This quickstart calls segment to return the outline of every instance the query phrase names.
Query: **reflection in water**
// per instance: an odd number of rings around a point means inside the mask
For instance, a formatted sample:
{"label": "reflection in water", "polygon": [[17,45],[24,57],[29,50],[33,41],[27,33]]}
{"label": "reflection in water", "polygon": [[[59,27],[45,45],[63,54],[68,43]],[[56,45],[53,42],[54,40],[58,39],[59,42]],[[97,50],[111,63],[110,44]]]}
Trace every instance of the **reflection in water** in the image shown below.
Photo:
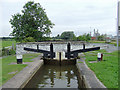
{"label": "reflection in water", "polygon": [[45,65],[39,70],[38,71],[30,81],[25,87],[26,88],[78,88],[77,72],[77,69],[75,65],[73,65],[61,66],[62,67],[59,66]]}

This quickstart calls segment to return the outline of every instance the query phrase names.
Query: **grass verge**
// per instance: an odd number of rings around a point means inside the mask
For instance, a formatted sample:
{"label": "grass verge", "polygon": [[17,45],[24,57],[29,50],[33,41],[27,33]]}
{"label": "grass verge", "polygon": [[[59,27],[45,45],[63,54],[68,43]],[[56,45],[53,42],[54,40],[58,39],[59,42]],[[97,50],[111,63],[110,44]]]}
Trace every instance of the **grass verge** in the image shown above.
{"label": "grass verge", "polygon": [[13,43],[15,47],[16,43],[16,42],[17,41],[8,39],[6,40],[1,40],[2,44],[2,46],[0,46],[0,48],[5,47],[12,46]]}
{"label": "grass verge", "polygon": [[[15,62],[16,62],[16,56],[15,55],[13,56],[8,56],[1,59],[0,60],[2,60],[2,84],[6,83],[8,80],[21,71],[21,70],[27,66],[27,64],[9,64]],[[30,60],[38,56],[40,54],[37,53],[35,54],[27,54],[23,55],[23,62],[32,62],[32,60]]]}
{"label": "grass verge", "polygon": [[[104,41],[88,41],[91,43],[107,43]],[[112,45],[117,46],[117,42],[113,41],[112,41],[109,43],[107,44],[114,44]],[[120,44],[119,45],[120,47]]]}
{"label": "grass verge", "polygon": [[[94,72],[99,80],[108,88],[118,88],[118,53],[117,51],[110,53],[108,53],[104,50],[97,50],[99,51],[94,51],[85,53],[85,56],[86,60],[85,60],[89,68],[93,71],[94,71]],[[96,63],[89,63],[89,61],[96,61],[97,59],[97,53],[99,52],[103,53],[104,57],[103,55],[103,61]]]}

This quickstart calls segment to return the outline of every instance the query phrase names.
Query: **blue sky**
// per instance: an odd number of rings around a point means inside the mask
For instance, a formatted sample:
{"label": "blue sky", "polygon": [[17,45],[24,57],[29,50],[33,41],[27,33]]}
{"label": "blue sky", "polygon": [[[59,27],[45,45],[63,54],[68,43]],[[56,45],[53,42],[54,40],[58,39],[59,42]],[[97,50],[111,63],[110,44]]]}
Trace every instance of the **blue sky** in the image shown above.
{"label": "blue sky", "polygon": [[[42,7],[46,9],[47,10],[45,10],[49,18],[55,25],[51,31],[52,31],[52,35],[50,36],[57,36],[55,35],[60,34],[64,31],[74,31],[74,32],[77,36],[86,33],[93,32],[94,27],[97,31],[97,28],[101,34],[107,34],[116,35],[116,27],[117,9],[117,0],[34,0],[32,1],[39,2],[42,6]],[[9,35],[12,30],[11,26],[9,22],[11,15],[13,15],[17,13],[21,13],[21,12],[23,5],[29,0],[1,0],[0,3],[0,13],[1,11],[0,18],[0,36],[9,36]]]}

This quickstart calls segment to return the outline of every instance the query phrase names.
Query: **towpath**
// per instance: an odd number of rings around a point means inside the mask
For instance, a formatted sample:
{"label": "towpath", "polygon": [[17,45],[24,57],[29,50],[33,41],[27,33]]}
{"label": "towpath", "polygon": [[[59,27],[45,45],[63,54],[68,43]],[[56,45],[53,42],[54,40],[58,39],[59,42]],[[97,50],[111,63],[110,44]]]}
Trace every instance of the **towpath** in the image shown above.
{"label": "towpath", "polygon": [[12,78],[1,87],[3,88],[20,88],[24,87],[24,86],[31,78],[36,72],[43,64],[43,60],[40,60],[40,56],[35,58],[34,57],[33,62],[27,64],[29,65],[26,67]]}

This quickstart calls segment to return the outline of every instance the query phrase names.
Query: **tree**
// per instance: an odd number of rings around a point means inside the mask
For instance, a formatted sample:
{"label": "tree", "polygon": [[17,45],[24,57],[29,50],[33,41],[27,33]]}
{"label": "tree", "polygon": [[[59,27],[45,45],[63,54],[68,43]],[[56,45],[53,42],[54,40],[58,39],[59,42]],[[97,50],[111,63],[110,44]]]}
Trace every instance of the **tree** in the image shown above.
{"label": "tree", "polygon": [[85,35],[81,35],[77,37],[77,40],[84,41],[86,41],[86,36]]}
{"label": "tree", "polygon": [[98,35],[98,40],[100,41],[104,41],[105,40],[105,36],[104,35],[100,35],[99,37]]}
{"label": "tree", "polygon": [[73,36],[72,40],[76,41],[77,39],[77,38],[74,33]]}
{"label": "tree", "polygon": [[91,38],[90,34],[87,34],[86,37],[86,41],[92,40],[91,39]]}
{"label": "tree", "polygon": [[65,31],[67,32],[63,32],[61,35],[61,39],[70,40],[74,39],[72,38],[75,37],[75,36],[73,31]]}
{"label": "tree", "polygon": [[85,35],[81,35],[77,37],[77,40],[84,41],[89,41],[91,38],[90,34],[83,34]]}
{"label": "tree", "polygon": [[54,38],[59,39],[60,39],[60,35],[59,34]]}
{"label": "tree", "polygon": [[13,29],[12,33],[9,35],[14,36],[15,40],[17,41],[21,41],[26,38],[28,37],[32,37],[36,40],[34,41],[40,41],[44,38],[42,37],[48,34],[51,33],[51,30],[49,29],[53,28],[53,24],[54,25],[48,18],[46,13],[39,3],[35,3],[32,1],[30,1],[23,6],[22,14],[17,13],[17,14],[12,15],[12,19],[11,17],[10,22],[12,26],[11,26]]}

